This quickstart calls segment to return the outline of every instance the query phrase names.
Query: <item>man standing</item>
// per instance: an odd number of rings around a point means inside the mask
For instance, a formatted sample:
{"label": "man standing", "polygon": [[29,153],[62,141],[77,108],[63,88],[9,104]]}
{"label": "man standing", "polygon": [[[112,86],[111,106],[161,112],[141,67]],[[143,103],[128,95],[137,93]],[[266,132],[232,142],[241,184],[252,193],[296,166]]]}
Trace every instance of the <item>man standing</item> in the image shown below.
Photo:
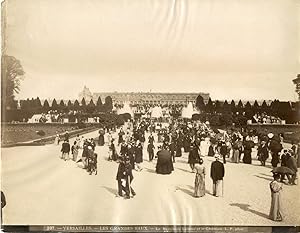
{"label": "man standing", "polygon": [[153,142],[151,143],[149,143],[147,149],[149,156],[149,161],[151,162],[153,160],[154,156],[154,148],[155,148],[153,144]]}
{"label": "man standing", "polygon": [[[220,196],[220,190],[221,182],[223,182],[223,178],[225,173],[225,171],[223,163],[219,161],[220,157],[218,154],[215,155],[216,161],[212,162],[211,167],[211,177],[213,181],[213,195],[217,197]],[[223,194],[223,189],[222,192]]]}
{"label": "man standing", "polygon": [[224,140],[223,142],[222,140],[220,150],[220,154],[222,155],[223,159],[223,163],[226,164],[226,159],[227,151],[227,147]]}
{"label": "man standing", "polygon": [[62,156],[61,158],[65,160],[63,161],[69,160],[70,145],[68,140],[65,140],[62,145],[61,152],[62,152]]}
{"label": "man standing", "polygon": [[287,152],[286,155],[286,166],[289,168],[294,171],[294,175],[293,173],[289,179],[289,184],[292,185],[296,185],[295,181],[297,177],[297,171],[298,171],[297,167],[297,163],[295,157],[292,156],[290,152]]}

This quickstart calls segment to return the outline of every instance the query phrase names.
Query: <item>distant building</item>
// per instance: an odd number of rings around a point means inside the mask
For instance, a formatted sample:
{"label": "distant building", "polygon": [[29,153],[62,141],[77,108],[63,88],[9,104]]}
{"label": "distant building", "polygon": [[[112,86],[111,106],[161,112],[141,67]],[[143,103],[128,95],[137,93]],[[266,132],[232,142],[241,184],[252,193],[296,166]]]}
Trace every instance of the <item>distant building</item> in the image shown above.
{"label": "distant building", "polygon": [[92,98],[95,104],[100,96],[103,103],[108,95],[112,98],[114,104],[123,104],[128,101],[130,104],[162,104],[162,105],[167,104],[187,104],[189,101],[195,104],[197,96],[201,95],[206,103],[208,102],[209,98],[209,93],[169,93],[137,92],[111,92],[91,93],[89,89],[85,86],[82,92],[79,93],[79,99],[85,98],[86,101],[90,101]]}
{"label": "distant building", "polygon": [[93,96],[90,90],[85,86],[84,85],[83,91],[79,93],[78,98],[79,96],[79,101],[80,101],[84,98],[86,102],[89,102],[93,97]]}
{"label": "distant building", "polygon": [[298,99],[300,102],[300,74],[298,74],[296,79],[293,80],[293,82],[296,86],[296,90],[295,90],[298,95]]}

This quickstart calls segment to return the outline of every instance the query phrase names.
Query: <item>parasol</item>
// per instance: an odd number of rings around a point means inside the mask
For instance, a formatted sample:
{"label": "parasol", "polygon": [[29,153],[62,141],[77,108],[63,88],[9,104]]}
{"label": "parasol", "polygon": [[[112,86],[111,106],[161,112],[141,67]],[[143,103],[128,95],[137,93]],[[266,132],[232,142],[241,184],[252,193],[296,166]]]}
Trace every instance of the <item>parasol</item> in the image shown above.
{"label": "parasol", "polygon": [[289,168],[284,166],[280,166],[282,167],[278,167],[274,168],[271,172],[273,173],[286,174],[295,174],[295,172]]}

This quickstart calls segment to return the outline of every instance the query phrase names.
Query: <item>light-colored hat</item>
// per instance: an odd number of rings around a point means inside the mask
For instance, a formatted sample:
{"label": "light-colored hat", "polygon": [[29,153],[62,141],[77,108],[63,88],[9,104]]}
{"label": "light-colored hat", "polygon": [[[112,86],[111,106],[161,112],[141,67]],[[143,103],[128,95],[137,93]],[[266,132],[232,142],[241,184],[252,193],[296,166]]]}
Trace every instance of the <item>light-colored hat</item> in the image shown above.
{"label": "light-colored hat", "polygon": [[273,133],[269,133],[268,136],[269,138],[273,138],[274,136],[274,134]]}

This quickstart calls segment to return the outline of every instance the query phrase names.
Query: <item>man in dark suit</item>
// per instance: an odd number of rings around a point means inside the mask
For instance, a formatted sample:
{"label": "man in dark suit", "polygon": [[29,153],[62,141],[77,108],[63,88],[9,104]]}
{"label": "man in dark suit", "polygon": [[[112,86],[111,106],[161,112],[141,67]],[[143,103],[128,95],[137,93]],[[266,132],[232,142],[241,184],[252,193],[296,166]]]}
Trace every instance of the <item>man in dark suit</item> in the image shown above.
{"label": "man in dark suit", "polygon": [[[211,177],[213,181],[213,195],[217,197],[220,196],[221,182],[223,182],[223,178],[225,174],[225,171],[223,163],[219,161],[220,157],[219,154],[217,154],[215,155],[216,161],[212,162],[211,167]],[[223,194],[223,189],[222,192]]]}
{"label": "man in dark suit", "polygon": [[62,152],[62,156],[61,158],[65,160],[65,161],[69,159],[70,145],[68,140],[65,140],[62,145],[61,152]]}
{"label": "man in dark suit", "polygon": [[294,175],[293,173],[289,178],[289,184],[292,185],[296,185],[295,181],[297,176],[297,171],[298,171],[297,167],[297,163],[295,157],[292,156],[290,152],[287,152],[286,155],[286,166],[292,170],[294,171]]}
{"label": "man in dark suit", "polygon": [[[123,197],[123,190],[125,193],[125,198],[128,199],[130,198],[130,194],[131,192],[132,196],[136,195],[134,191],[131,186],[131,183],[133,179],[132,168],[130,161],[130,158],[127,156],[122,156],[120,160],[120,161],[117,173],[116,179],[118,183],[118,195],[121,197]],[[126,183],[125,186],[121,183],[124,179]]]}

